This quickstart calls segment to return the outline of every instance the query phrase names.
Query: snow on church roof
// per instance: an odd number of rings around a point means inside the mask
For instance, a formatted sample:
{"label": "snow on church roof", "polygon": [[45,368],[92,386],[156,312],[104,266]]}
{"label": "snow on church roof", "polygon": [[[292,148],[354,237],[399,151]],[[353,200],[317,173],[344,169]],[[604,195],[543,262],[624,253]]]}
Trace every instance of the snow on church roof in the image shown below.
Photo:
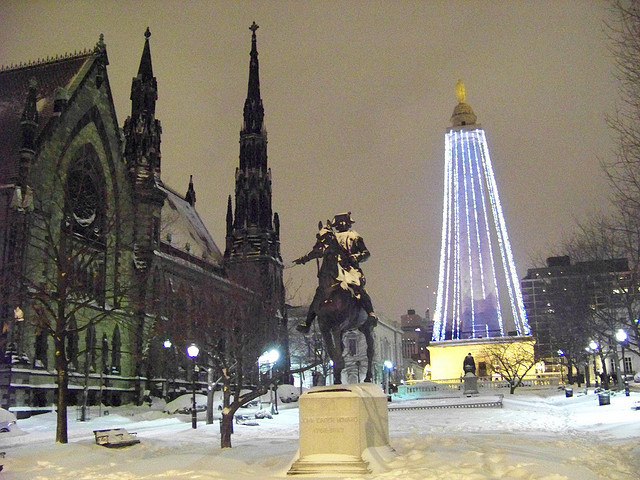
{"label": "snow on church roof", "polygon": [[222,266],[223,256],[195,208],[180,195],[165,185],[160,185],[159,188],[168,195],[162,209],[161,242],[183,252],[217,266]]}

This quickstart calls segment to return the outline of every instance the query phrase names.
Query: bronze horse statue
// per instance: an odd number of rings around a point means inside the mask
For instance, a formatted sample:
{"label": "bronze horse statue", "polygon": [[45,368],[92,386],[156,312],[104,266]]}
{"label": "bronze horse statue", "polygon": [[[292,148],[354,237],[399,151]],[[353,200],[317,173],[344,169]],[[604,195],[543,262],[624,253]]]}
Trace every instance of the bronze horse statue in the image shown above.
{"label": "bronze horse statue", "polygon": [[373,328],[366,311],[361,307],[360,303],[348,286],[345,277],[349,270],[348,259],[344,257],[343,250],[337,239],[329,221],[326,226],[319,222],[318,228],[317,241],[310,253],[304,257],[306,261],[313,258],[322,259],[318,272],[319,285],[316,293],[316,297],[310,308],[315,308],[319,329],[322,335],[324,344],[328,354],[333,363],[334,384],[342,384],[341,374],[345,364],[343,356],[343,334],[347,331],[358,330],[365,336],[367,347],[367,369],[364,382],[371,382],[373,377],[372,372],[372,366],[374,351]]}

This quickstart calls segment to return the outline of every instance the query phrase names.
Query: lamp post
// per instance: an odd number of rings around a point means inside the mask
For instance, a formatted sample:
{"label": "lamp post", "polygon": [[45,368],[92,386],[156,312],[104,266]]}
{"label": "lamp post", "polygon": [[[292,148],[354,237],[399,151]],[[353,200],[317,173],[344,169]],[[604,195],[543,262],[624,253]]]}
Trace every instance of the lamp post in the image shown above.
{"label": "lamp post", "polygon": [[[258,358],[259,372],[259,376],[263,365],[268,366],[271,380],[273,377],[273,367],[279,358],[280,355],[278,350],[274,349],[265,352]],[[277,401],[277,383],[276,381],[273,389],[270,388],[270,399],[275,395],[275,400],[271,402],[271,414],[278,414]]]}
{"label": "lamp post", "polygon": [[384,387],[384,393],[389,394],[390,373],[393,368],[393,363],[389,360],[385,360],[383,364],[384,368],[384,371],[385,375],[383,375]]}
{"label": "lamp post", "polygon": [[559,349],[557,352],[560,360],[561,380],[562,383],[564,383],[564,369],[562,359],[564,357],[565,353],[563,350]]}
{"label": "lamp post", "polygon": [[165,401],[168,397],[169,387],[169,358],[168,360],[170,348],[172,347],[172,343],[169,339],[163,340],[163,346],[165,350],[164,361],[164,377],[165,375],[163,390]]}
{"label": "lamp post", "polygon": [[[588,353],[593,355],[594,378],[594,382],[597,387],[598,385],[596,366],[596,355],[599,345],[595,340],[591,340],[588,347],[585,349]],[[586,372],[587,376],[586,380],[587,386],[589,385],[588,368],[589,362],[589,358],[587,355],[587,361]]]}
{"label": "lamp post", "polygon": [[[621,348],[622,364],[622,373],[619,373],[619,386],[621,390],[624,388],[624,383],[626,380],[626,372],[625,361],[624,346],[628,338],[626,331],[621,328],[617,330],[615,335],[616,339],[620,344]],[[618,371],[620,372],[620,368]]]}
{"label": "lamp post", "polygon": [[199,349],[196,345],[192,343],[187,349],[187,354],[192,360],[193,369],[192,372],[192,428],[195,429],[197,428],[196,397],[196,376],[197,372],[196,367],[196,358],[199,353]]}

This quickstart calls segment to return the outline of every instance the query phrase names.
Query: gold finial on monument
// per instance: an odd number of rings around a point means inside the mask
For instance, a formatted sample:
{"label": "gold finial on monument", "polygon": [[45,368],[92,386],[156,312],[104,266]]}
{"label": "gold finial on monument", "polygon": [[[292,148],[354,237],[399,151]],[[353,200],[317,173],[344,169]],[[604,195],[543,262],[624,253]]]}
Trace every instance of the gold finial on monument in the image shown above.
{"label": "gold finial on monument", "polygon": [[460,78],[455,86],[457,99],[459,103],[465,103],[466,99],[466,93],[464,84]]}

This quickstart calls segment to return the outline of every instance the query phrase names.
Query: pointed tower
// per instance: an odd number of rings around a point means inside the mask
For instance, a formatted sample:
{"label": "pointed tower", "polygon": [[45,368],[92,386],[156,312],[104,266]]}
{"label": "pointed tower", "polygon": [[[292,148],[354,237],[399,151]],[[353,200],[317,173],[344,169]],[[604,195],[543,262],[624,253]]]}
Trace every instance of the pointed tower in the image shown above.
{"label": "pointed tower", "polygon": [[264,124],[264,110],[260,93],[259,70],[256,31],[259,27],[254,22],[250,28],[252,35],[248,90],[243,112],[243,124],[240,133],[240,144],[239,165],[235,173],[235,211],[229,196],[226,220],[227,230],[226,234],[225,267],[231,278],[262,295],[272,318],[266,320],[269,324],[256,329],[264,331],[268,341],[282,347],[281,354],[288,352],[286,334],[286,315],[284,301],[283,266],[280,250],[279,235],[279,223],[272,211],[272,181],[271,172],[267,165],[267,134]]}
{"label": "pointed tower", "polygon": [[236,170],[235,179],[235,215],[227,232],[225,257],[229,264],[257,257],[265,259],[270,258],[281,264],[279,239],[273,227],[271,170],[267,167],[267,134],[264,124],[264,110],[260,94],[258,55],[256,40],[256,31],[258,27],[254,22],[250,29],[252,30],[252,43],[247,97],[244,105],[243,116],[243,125],[240,135],[240,145],[239,166]]}
{"label": "pointed tower", "polygon": [[151,34],[148,27],[145,33],[145,43],[137,75],[132,81],[131,96],[132,107],[131,114],[124,123],[125,149],[125,157],[130,179],[134,189],[136,203],[135,212],[135,235],[134,254],[138,270],[146,270],[150,264],[153,253],[159,242],[160,214],[166,195],[158,186],[161,182],[160,176],[161,156],[160,150],[161,134],[160,121],[155,118],[155,109],[157,97],[157,82],[153,74],[149,42]]}
{"label": "pointed tower", "polygon": [[[151,269],[155,249],[159,248],[161,217],[161,210],[167,194],[160,188],[160,144],[161,130],[160,121],[155,118],[155,109],[157,97],[157,83],[153,73],[149,42],[150,32],[148,27],[145,33],[145,43],[137,76],[133,78],[130,98],[132,103],[131,116],[127,118],[124,125],[125,147],[124,156],[134,194],[134,241],[135,289],[132,293],[135,307],[135,324],[131,347],[134,358],[143,359],[146,303],[151,283],[150,279]],[[147,366],[141,360],[135,363],[135,377],[141,377]],[[142,383],[138,381],[136,387],[138,398],[142,398]]]}
{"label": "pointed tower", "polygon": [[451,118],[452,127],[448,128],[445,138],[445,164],[442,238],[438,288],[434,321],[433,340],[470,339],[516,335],[526,335],[530,333],[505,222],[490,158],[484,130],[476,122],[477,118],[471,106],[466,103],[466,95],[463,83],[459,80],[456,89],[458,102]]}

